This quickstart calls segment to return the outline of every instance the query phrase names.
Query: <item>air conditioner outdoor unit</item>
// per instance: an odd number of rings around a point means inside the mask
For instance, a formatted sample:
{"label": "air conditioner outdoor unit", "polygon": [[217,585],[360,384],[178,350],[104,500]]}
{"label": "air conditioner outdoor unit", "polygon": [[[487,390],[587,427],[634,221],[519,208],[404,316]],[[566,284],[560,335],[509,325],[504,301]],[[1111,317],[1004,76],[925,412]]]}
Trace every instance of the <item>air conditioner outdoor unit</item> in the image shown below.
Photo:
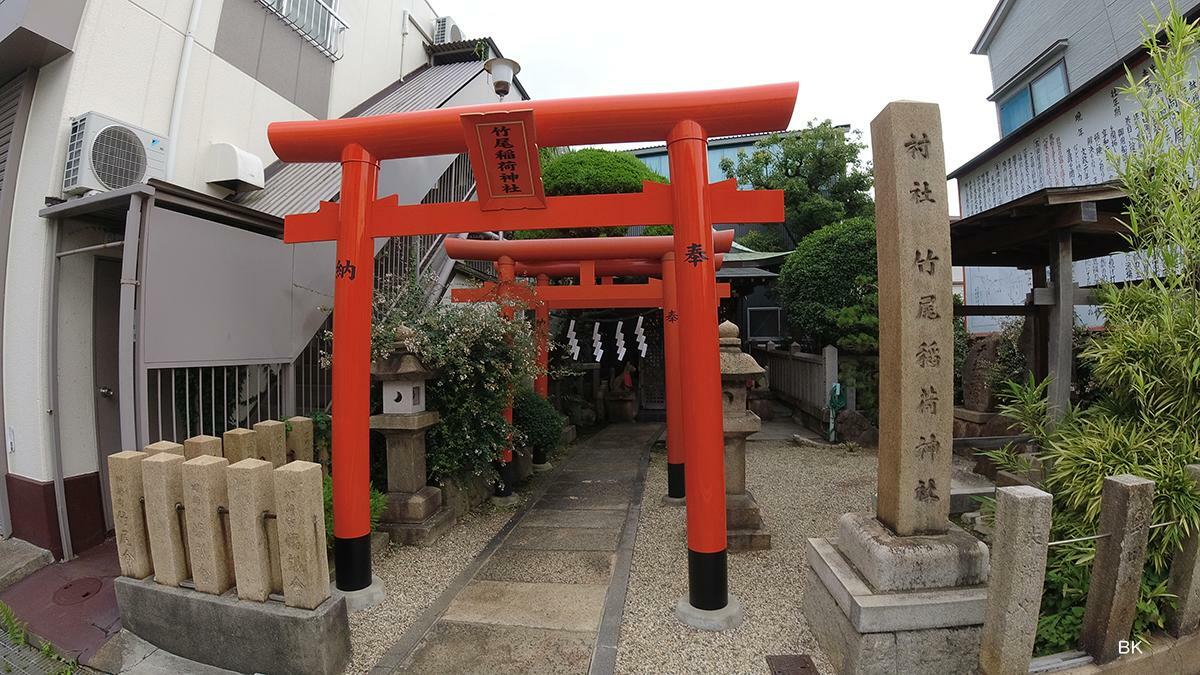
{"label": "air conditioner outdoor unit", "polygon": [[163,178],[165,173],[168,139],[143,129],[129,125],[94,112],[72,118],[65,163],[63,190],[64,194],[81,194],[93,191],[115,190],[144,182],[151,178]]}
{"label": "air conditioner outdoor unit", "polygon": [[463,39],[462,31],[450,16],[441,16],[436,19],[434,35],[434,44],[444,44],[458,42]]}

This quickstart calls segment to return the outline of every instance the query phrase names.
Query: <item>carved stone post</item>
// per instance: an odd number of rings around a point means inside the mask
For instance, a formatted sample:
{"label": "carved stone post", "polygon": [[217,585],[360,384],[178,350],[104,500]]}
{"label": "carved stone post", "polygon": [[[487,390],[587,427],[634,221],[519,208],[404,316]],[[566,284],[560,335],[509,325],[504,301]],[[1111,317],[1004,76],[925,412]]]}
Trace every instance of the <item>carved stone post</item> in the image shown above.
{"label": "carved stone post", "polygon": [[720,364],[722,383],[722,406],[723,418],[728,550],[733,551],[770,549],[772,537],[765,527],[760,508],[753,496],[746,488],[746,438],[761,429],[761,419],[748,408],[748,384],[766,373],[750,355],[742,352],[738,326],[727,320],[719,326]]}
{"label": "carved stone post", "polygon": [[[904,101],[890,103],[871,124],[875,177],[879,281],[880,429],[877,512],[843,514],[836,540],[810,538],[807,558],[810,576],[803,606],[811,627],[838,672],[973,672],[977,667],[986,602],[989,559],[987,546],[949,522],[953,389],[951,264],[944,160],[939,109],[935,104]],[[921,601],[916,604],[912,591],[920,591]]]}
{"label": "carved stone post", "polygon": [[381,529],[389,532],[394,543],[422,546],[432,543],[452,524],[452,514],[443,507],[443,494],[438,488],[427,485],[425,432],[440,420],[439,412],[425,410],[425,382],[431,374],[412,353],[399,352],[384,360],[376,361],[372,367],[372,377],[382,382],[383,394],[383,413],[370,417],[370,428],[382,434],[386,439],[388,479],[388,507],[382,519]]}

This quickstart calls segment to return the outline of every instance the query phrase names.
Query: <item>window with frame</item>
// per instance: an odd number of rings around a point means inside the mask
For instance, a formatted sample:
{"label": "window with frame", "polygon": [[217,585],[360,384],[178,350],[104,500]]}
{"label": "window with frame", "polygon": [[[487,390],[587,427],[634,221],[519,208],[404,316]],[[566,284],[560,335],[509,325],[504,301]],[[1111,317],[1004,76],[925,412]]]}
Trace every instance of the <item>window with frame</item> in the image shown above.
{"label": "window with frame", "polygon": [[1001,135],[1006,136],[1065,97],[1069,92],[1065,61],[1061,60],[1049,68],[1011,94],[999,104]]}

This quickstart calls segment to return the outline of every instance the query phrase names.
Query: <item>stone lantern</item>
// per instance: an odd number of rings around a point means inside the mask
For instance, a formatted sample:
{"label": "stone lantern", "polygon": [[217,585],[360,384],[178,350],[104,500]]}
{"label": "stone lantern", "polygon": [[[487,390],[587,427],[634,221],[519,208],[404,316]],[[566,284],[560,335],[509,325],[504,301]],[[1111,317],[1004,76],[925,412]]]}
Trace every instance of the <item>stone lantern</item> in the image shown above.
{"label": "stone lantern", "polygon": [[435,540],[452,522],[451,513],[443,507],[442,491],[426,484],[426,429],[437,423],[441,417],[438,412],[425,410],[427,379],[432,375],[411,352],[400,351],[387,358],[376,360],[372,365],[372,378],[381,382],[383,393],[383,413],[370,417],[370,428],[382,434],[386,441],[388,485],[388,506],[381,520],[381,527],[389,532],[394,543],[425,546]]}
{"label": "stone lantern", "polygon": [[771,545],[771,536],[765,527],[759,506],[751,493],[746,490],[746,438],[761,429],[761,419],[748,408],[748,389],[756,379],[760,378],[766,373],[751,355],[742,352],[738,326],[727,320],[719,326],[720,360],[724,438],[724,453],[727,513],[728,547],[730,551],[768,549]]}

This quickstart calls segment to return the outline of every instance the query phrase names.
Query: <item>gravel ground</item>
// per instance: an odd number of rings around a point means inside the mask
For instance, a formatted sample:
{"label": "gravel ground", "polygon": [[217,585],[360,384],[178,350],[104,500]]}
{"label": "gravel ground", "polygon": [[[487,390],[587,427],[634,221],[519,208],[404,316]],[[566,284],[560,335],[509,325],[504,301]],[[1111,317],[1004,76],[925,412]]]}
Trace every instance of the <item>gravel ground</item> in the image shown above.
{"label": "gravel ground", "polygon": [[876,457],[872,451],[848,452],[840,446],[829,448],[798,446],[786,441],[749,442],[747,452],[747,485],[762,507],[766,524],[773,537],[771,550],[729,554],[730,591],[742,600],[746,621],[736,630],[717,633],[689,629],[676,622],[673,609],[678,599],[686,594],[686,550],[683,509],[661,505],[660,498],[666,491],[666,455],[657,452],[651,456],[618,648],[617,673],[767,673],[765,655],[809,654],[823,674],[833,671],[809,630],[799,604],[806,587],[804,546],[806,538],[834,535],[837,518],[846,511],[869,510],[875,485]]}

